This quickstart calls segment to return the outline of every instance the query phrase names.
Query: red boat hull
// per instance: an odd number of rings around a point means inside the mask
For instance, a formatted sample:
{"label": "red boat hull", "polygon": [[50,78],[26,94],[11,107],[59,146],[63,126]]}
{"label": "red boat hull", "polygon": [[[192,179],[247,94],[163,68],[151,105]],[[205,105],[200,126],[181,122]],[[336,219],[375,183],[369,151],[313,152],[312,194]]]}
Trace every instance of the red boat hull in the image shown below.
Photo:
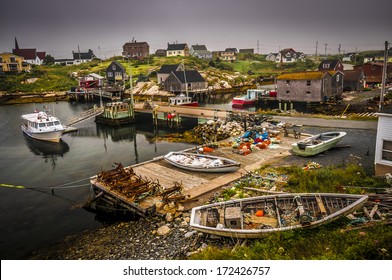
{"label": "red boat hull", "polygon": [[249,100],[241,99],[236,99],[236,98],[232,100],[232,105],[240,106],[253,105],[257,102],[256,101],[255,99],[247,99]]}

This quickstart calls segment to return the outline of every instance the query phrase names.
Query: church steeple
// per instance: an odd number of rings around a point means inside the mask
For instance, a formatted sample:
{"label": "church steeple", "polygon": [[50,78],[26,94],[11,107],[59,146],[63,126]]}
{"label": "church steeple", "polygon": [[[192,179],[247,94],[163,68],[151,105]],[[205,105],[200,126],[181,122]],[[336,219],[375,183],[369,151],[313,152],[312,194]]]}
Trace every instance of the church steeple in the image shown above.
{"label": "church steeple", "polygon": [[16,37],[15,38],[15,50],[18,50],[19,48],[18,43]]}

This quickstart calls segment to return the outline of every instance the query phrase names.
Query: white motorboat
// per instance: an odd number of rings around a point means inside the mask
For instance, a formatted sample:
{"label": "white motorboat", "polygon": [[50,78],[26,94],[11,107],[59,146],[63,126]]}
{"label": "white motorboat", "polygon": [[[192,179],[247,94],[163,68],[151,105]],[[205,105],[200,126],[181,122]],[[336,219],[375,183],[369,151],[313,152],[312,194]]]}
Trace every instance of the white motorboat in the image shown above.
{"label": "white motorboat", "polygon": [[47,114],[46,112],[41,111],[36,113],[25,114],[21,116],[21,128],[24,133],[32,138],[45,141],[56,142],[60,142],[61,137],[65,130],[64,126],[61,123],[59,119],[53,116]]}

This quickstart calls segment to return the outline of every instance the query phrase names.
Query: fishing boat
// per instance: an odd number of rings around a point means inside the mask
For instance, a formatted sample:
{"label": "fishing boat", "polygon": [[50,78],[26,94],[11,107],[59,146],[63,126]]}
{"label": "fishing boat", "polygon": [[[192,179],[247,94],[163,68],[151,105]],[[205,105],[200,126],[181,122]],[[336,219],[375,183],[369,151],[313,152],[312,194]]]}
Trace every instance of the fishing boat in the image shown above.
{"label": "fishing boat", "polygon": [[235,106],[244,106],[255,105],[257,101],[260,96],[264,96],[268,94],[266,91],[267,90],[259,89],[248,89],[246,95],[244,95],[240,97],[234,97],[232,100],[232,105]]}
{"label": "fishing boat", "polygon": [[64,126],[61,123],[59,119],[55,117],[50,115],[43,111],[42,111],[32,113],[28,114],[21,115],[21,127],[23,132],[30,137],[36,139],[45,141],[56,142],[60,142],[61,137],[65,130]]}
{"label": "fishing boat", "polygon": [[169,100],[169,105],[178,106],[192,106],[197,107],[199,106],[198,101],[193,101],[192,98],[182,93],[179,95],[174,97],[170,97]]}
{"label": "fishing boat", "polygon": [[234,172],[240,168],[240,163],[233,160],[221,157],[208,155],[191,153],[183,152],[170,152],[164,156],[164,160],[176,167],[184,169],[191,171],[202,172],[214,173],[223,172]]}
{"label": "fishing boat", "polygon": [[328,193],[285,193],[281,194],[254,197],[235,200],[194,207],[191,213],[190,225],[193,229],[210,234],[229,237],[244,238],[258,238],[270,233],[305,228],[311,228],[322,225],[349,214],[361,208],[366,202],[369,196],[363,195]]}
{"label": "fishing boat", "polygon": [[326,133],[321,133],[307,138],[292,144],[292,150],[295,154],[303,156],[312,156],[323,152],[333,147],[342,140],[342,139],[346,134],[346,132],[324,132]]}

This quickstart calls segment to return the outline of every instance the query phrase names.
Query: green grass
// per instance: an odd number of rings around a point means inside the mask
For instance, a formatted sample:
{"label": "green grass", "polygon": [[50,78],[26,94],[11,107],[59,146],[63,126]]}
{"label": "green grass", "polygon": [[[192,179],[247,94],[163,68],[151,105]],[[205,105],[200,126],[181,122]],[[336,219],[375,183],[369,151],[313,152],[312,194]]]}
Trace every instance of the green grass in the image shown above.
{"label": "green grass", "polygon": [[[220,247],[209,247],[200,253],[191,256],[191,259],[200,260],[230,260],[351,260],[392,259],[392,233],[391,226],[386,224],[380,224],[370,227],[355,229],[347,218],[342,218],[331,223],[312,229],[296,230],[270,234],[261,239],[248,240],[247,245],[234,250],[232,246]],[[364,192],[364,186],[367,192],[375,192],[390,186],[384,179],[368,176],[360,165],[350,164],[345,166],[329,166],[307,171],[297,166],[284,166],[280,167],[262,166],[256,173],[261,174],[274,174],[278,177],[287,176],[288,180],[284,187],[285,192],[303,192],[354,193],[359,194]],[[243,196],[244,187],[256,187],[261,185],[263,180],[252,178],[238,181],[222,192],[222,199],[227,200],[235,196]]]}
{"label": "green grass", "polygon": [[202,252],[191,256],[192,260],[383,260],[392,258],[392,231],[391,225],[383,225],[381,224],[366,228],[346,231],[341,229],[347,225],[348,221],[343,218],[327,225],[312,229],[290,231],[270,234],[263,238],[252,240],[248,240],[248,246],[240,247],[236,250],[230,247],[221,248],[213,247],[209,247]]}

